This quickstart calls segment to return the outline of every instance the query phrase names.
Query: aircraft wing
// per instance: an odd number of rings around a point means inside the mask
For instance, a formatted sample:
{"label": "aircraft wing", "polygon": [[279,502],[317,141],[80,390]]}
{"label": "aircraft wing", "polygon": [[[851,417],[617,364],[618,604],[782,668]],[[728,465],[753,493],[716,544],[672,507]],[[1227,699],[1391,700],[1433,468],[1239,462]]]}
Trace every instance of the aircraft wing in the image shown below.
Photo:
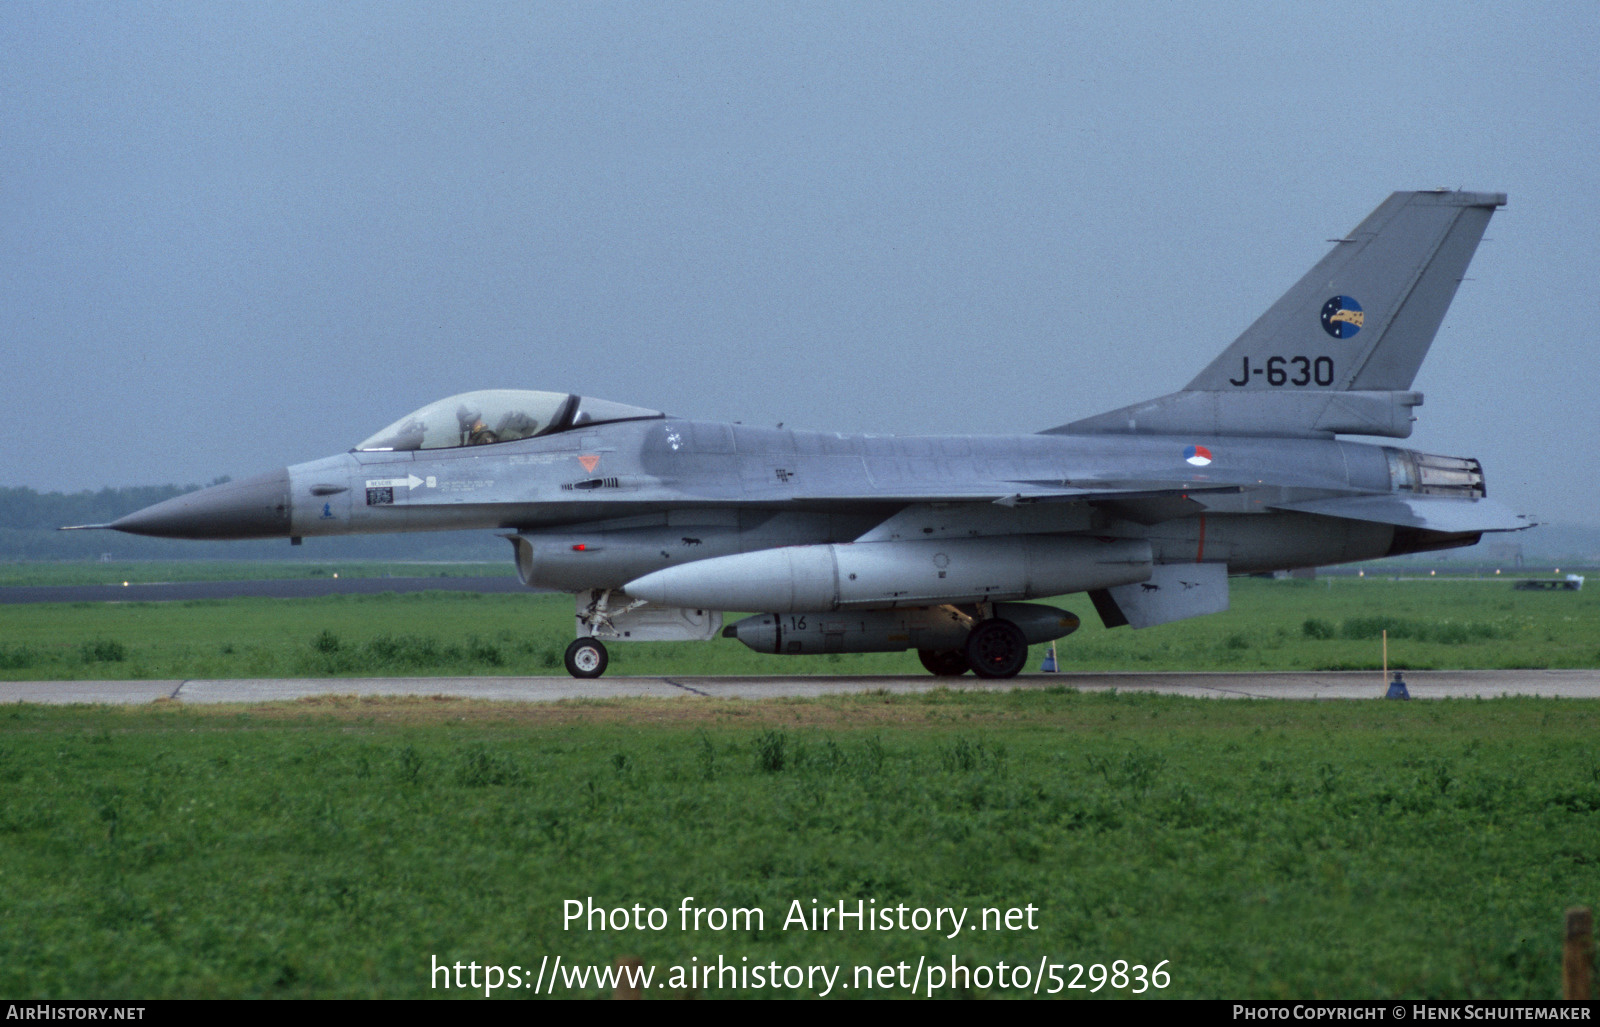
{"label": "aircraft wing", "polygon": [[1444,496],[1387,494],[1340,497],[1276,504],[1274,509],[1311,513],[1325,516],[1373,522],[1437,532],[1456,533],[1521,530],[1533,526],[1533,522],[1488,499],[1472,499]]}

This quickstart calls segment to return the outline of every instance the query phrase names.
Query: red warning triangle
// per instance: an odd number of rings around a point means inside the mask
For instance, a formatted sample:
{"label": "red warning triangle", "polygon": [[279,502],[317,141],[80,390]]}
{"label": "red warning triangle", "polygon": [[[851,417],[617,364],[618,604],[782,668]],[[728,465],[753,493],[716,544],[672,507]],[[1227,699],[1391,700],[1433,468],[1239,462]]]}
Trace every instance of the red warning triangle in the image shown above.
{"label": "red warning triangle", "polygon": [[588,472],[593,473],[597,466],[600,459],[600,455],[580,455],[578,458],[580,462]]}

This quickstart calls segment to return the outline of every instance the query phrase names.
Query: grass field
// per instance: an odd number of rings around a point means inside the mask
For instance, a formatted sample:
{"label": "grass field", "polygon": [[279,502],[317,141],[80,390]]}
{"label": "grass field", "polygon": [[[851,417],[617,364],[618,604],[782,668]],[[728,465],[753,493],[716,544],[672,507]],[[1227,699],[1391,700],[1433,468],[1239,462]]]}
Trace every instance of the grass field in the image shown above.
{"label": "grass field", "polygon": [[[1535,699],[1324,704],[1075,693],[1066,689],[982,694],[947,692],[748,702],[701,699],[505,704],[426,699],[329,699],[254,707],[0,708],[0,994],[12,997],[402,997],[465,993],[430,989],[432,961],[535,968],[560,955],[569,968],[634,955],[663,974],[692,963],[815,965],[871,969],[922,960],[976,967],[1130,963],[1165,967],[1170,997],[1546,997],[1559,995],[1561,911],[1600,899],[1600,703]],[[572,629],[569,597],[431,593],[326,599],[0,606],[0,674],[13,679],[428,673],[555,674]],[[1229,613],[1140,632],[1103,630],[1084,603],[1069,602],[1086,625],[1060,647],[1065,670],[1376,667],[1385,628],[1395,667],[1600,666],[1600,604],[1595,593],[1521,593],[1502,583],[1367,580],[1236,581]],[[613,673],[919,673],[906,653],[804,659],[763,656],[721,639],[713,643],[613,645]],[[1036,910],[1038,929],[960,933],[785,930],[791,902]],[[686,895],[700,907],[762,909],[763,925],[727,930],[562,929],[565,900],[675,912]],[[705,996],[816,993],[700,986]],[[996,985],[940,993],[1014,994]],[[557,993],[602,995],[593,981]]]}
{"label": "grass field", "polygon": [[[417,700],[333,700],[250,709],[14,707],[0,712],[0,866],[8,908],[0,921],[0,993],[12,997],[429,996],[431,960],[533,967],[559,954],[569,966],[633,955],[664,973],[691,960],[833,965],[874,967],[928,959],[945,965],[1166,963],[1170,997],[1558,997],[1562,909],[1600,899],[1600,710],[1585,701],[1523,700],[1320,704],[1054,692],[950,693],[754,703],[697,699],[524,705]],[[810,932],[781,925],[792,901],[1037,909],[1036,930],[941,933],[915,930]],[[674,914],[667,930],[563,929],[563,901],[590,898],[603,907],[659,907]],[[681,931],[675,915],[685,895],[702,907],[762,909],[761,929]],[[775,994],[710,987],[705,996]]]}
{"label": "grass field", "polygon": [[[423,593],[296,600],[254,599],[165,603],[0,605],[0,678],[15,680],[432,674],[538,675],[561,672],[561,654],[572,637],[572,599],[566,595]],[[1600,592],[1515,592],[1508,581],[1393,581],[1371,578],[1278,581],[1235,578],[1229,612],[1141,631],[1105,630],[1081,595],[1058,603],[1083,618],[1083,628],[1058,645],[1063,670],[1300,670],[1377,668],[1383,663],[1381,633],[1388,630],[1390,666],[1405,669],[1600,667]],[[921,674],[913,653],[787,657],[756,654],[731,639],[707,643],[613,644],[610,674]]]}

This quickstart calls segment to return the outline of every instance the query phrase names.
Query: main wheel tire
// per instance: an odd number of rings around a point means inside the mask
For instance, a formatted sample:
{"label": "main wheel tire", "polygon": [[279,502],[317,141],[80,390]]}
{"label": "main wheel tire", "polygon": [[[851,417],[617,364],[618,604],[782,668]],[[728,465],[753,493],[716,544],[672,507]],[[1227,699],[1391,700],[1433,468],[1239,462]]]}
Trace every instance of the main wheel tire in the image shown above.
{"label": "main wheel tire", "polygon": [[953,677],[963,675],[970,669],[966,655],[962,650],[918,650],[918,657],[923,666],[933,675],[941,677]]}
{"label": "main wheel tire", "polygon": [[598,678],[605,672],[609,658],[608,651],[602,643],[592,637],[578,638],[568,646],[564,655],[564,662],[569,674],[576,678]]}
{"label": "main wheel tire", "polygon": [[1021,629],[1011,622],[999,619],[990,619],[981,622],[971,630],[965,648],[965,657],[972,670],[980,677],[996,679],[1015,677],[1027,663],[1028,645]]}

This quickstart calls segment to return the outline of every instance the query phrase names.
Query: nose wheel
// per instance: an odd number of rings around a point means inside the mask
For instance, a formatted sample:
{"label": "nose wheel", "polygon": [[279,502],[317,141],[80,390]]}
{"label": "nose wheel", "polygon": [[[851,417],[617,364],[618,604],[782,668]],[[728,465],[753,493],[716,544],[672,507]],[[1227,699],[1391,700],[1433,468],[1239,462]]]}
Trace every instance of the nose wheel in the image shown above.
{"label": "nose wheel", "polygon": [[578,638],[567,647],[564,657],[564,662],[569,674],[576,678],[598,678],[603,674],[607,666],[609,658],[607,649],[601,642],[591,637]]}

